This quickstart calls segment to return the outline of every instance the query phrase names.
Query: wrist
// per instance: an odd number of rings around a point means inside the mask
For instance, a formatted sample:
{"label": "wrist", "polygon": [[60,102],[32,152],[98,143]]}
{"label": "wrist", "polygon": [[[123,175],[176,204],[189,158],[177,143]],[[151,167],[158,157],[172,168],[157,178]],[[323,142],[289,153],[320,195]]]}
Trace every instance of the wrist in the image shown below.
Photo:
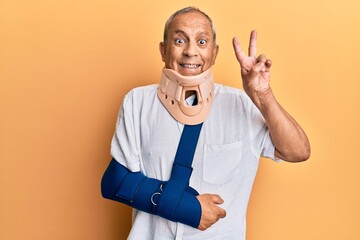
{"label": "wrist", "polygon": [[257,90],[251,91],[250,95],[248,92],[248,94],[249,96],[253,102],[256,106],[263,114],[271,109],[272,107],[277,105],[277,102],[273,93],[271,87],[270,87],[265,90]]}

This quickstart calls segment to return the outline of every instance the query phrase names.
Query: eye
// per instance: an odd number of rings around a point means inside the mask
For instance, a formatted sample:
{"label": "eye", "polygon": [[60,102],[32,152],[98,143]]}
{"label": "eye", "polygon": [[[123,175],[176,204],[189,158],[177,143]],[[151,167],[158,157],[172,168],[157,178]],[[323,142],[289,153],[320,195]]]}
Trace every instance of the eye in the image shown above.
{"label": "eye", "polygon": [[205,45],[207,42],[207,40],[203,39],[201,39],[197,42],[201,45]]}
{"label": "eye", "polygon": [[183,44],[185,42],[184,39],[178,38],[176,40],[175,38],[175,43],[178,44]]}

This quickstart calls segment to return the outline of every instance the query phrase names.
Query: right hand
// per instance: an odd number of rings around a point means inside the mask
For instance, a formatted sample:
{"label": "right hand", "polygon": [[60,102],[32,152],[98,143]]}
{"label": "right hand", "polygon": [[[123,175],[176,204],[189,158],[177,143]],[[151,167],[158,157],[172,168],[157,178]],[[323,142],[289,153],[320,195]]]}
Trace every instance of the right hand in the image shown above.
{"label": "right hand", "polygon": [[261,95],[271,92],[270,83],[270,70],[272,65],[272,61],[262,54],[262,55],[257,56],[257,31],[252,31],[250,35],[249,52],[249,56],[246,55],[240,46],[238,39],[235,36],[233,39],[233,45],[236,57],[240,65],[241,70],[241,74],[243,82],[243,87],[245,91],[254,103],[260,110],[261,106]]}
{"label": "right hand", "polygon": [[219,195],[213,194],[201,194],[203,195],[198,195],[197,198],[199,201],[202,209],[202,213],[200,223],[198,227],[198,229],[204,231],[215,223],[221,218],[223,218],[226,216],[226,212],[222,207],[221,209],[218,205],[223,203],[224,201]]}

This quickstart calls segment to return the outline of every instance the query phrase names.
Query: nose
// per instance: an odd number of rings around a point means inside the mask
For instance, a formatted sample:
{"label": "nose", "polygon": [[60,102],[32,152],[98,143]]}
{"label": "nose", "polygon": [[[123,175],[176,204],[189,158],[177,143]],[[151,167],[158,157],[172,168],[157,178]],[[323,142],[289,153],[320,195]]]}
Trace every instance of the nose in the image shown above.
{"label": "nose", "polygon": [[186,46],[183,52],[184,56],[189,57],[197,56],[198,54],[197,47],[196,43],[195,43],[191,41],[186,45]]}

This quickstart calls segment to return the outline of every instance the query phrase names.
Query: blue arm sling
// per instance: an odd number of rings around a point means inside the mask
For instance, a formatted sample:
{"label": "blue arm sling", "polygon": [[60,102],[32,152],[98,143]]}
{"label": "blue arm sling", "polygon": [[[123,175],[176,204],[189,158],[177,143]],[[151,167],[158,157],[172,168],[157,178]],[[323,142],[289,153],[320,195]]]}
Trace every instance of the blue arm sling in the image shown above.
{"label": "blue arm sling", "polygon": [[180,140],[175,157],[170,178],[168,181],[162,181],[152,178],[148,178],[140,172],[132,172],[113,159],[111,161],[103,176],[101,184],[102,193],[103,197],[123,203],[137,209],[148,213],[157,215],[172,221],[182,223],[197,228],[199,225],[201,217],[201,205],[195,196],[199,195],[197,191],[189,186],[189,180],[192,173],[192,163],[201,129],[203,123],[196,125],[185,125]]}

